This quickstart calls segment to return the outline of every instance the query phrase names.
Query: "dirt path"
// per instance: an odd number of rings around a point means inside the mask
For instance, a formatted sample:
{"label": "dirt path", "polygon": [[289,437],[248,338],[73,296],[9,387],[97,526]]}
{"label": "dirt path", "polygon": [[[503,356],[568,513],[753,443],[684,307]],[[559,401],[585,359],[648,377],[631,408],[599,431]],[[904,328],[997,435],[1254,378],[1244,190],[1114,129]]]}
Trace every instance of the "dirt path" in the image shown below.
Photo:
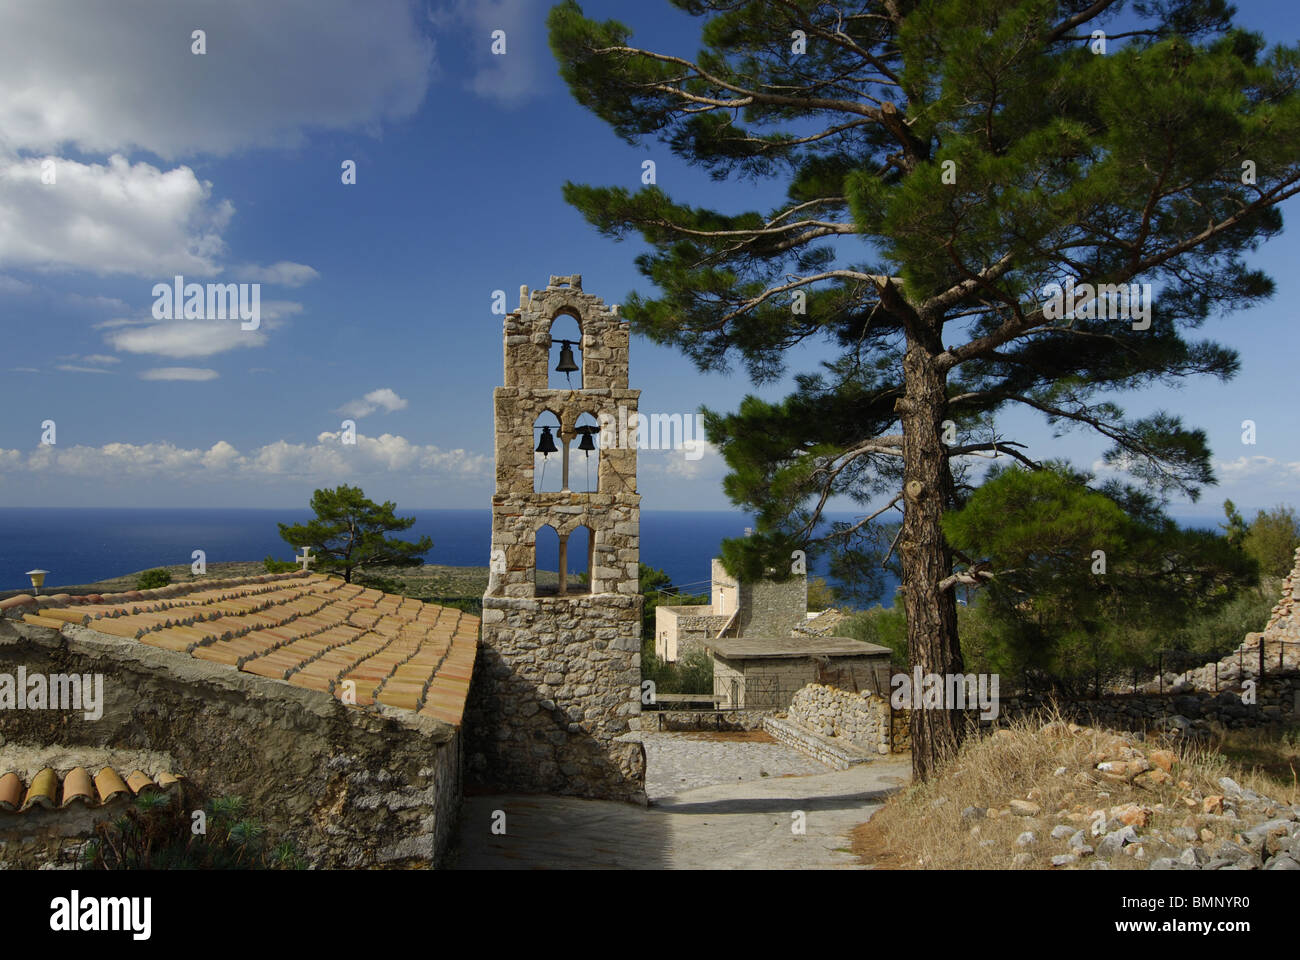
{"label": "dirt path", "polygon": [[[459,850],[452,865],[465,869],[864,869],[850,850],[849,832],[877,810],[884,798],[911,775],[907,761],[881,760],[841,771],[747,779],[698,787],[655,799],[647,809],[622,803],[540,795],[496,795],[467,797],[462,813]],[[504,812],[505,834],[492,834],[495,811]],[[804,833],[794,833],[795,813],[802,812]],[[771,764],[770,751],[765,751],[763,762]]]}

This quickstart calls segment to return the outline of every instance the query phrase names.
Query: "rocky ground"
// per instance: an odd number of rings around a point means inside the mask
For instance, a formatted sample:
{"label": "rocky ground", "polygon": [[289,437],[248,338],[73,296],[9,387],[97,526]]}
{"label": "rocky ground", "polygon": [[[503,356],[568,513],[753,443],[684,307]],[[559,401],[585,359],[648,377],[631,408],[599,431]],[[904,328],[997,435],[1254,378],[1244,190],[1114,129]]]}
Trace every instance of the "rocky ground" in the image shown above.
{"label": "rocky ground", "polygon": [[[959,813],[973,837],[981,835],[989,821],[1008,817],[1016,826],[1014,868],[1048,864],[1055,868],[1091,869],[1218,870],[1300,870],[1300,805],[1292,805],[1242,787],[1232,777],[1219,777],[1213,790],[1195,785],[1176,752],[1139,741],[1130,735],[1100,732],[1073,724],[1055,723],[1044,726],[1043,737],[1070,740],[1096,738],[1096,745],[1085,755],[1083,769],[1062,764],[1053,776],[1069,779],[1074,789],[1049,806],[1040,789],[996,807],[965,806]],[[1132,800],[1112,806],[1106,802],[1111,796],[1134,789],[1155,791],[1172,799]]]}

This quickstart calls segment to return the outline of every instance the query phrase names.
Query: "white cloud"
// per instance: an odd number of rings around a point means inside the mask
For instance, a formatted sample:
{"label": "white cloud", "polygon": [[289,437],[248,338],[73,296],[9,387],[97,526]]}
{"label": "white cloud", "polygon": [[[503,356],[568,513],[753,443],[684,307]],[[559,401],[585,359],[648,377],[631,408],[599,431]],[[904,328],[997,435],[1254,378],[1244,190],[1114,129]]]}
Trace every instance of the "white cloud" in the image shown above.
{"label": "white cloud", "polygon": [[214,370],[202,368],[184,367],[169,367],[165,368],[156,368],[143,371],[140,375],[140,379],[150,381],[210,381],[218,378],[219,374]]}
{"label": "white cloud", "polygon": [[288,317],[301,313],[303,309],[302,303],[294,301],[271,300],[262,302],[260,306],[260,319],[264,325],[268,325],[273,329],[280,325],[278,322]]}
{"label": "white cloud", "polygon": [[159,277],[178,273],[205,276],[216,274],[225,248],[221,234],[235,212],[229,201],[213,201],[210,183],[201,180],[185,165],[165,172],[145,162],[131,163],[121,155],[112,155],[105,164],[56,160],[56,184],[41,183],[41,158],[19,159],[0,155],[0,264],[14,264],[41,271],[85,270],[99,275],[118,274]]}
{"label": "white cloud", "polygon": [[24,455],[22,451],[0,449],[0,473],[28,473],[88,478],[98,481],[144,477],[174,481],[216,481],[235,478],[329,481],[337,482],[356,477],[406,475],[417,478],[487,478],[493,471],[493,457],[460,449],[446,450],[433,445],[413,444],[404,437],[387,434],[371,437],[358,434],[356,445],[342,445],[339,433],[323,432],[311,443],[294,443],[282,439],[244,453],[225,441],[219,441],[207,449],[178,447],[168,442],[142,444],[108,443],[101,446],[39,446]]}
{"label": "white cloud", "polygon": [[290,287],[301,286],[318,278],[320,273],[308,265],[285,261],[280,261],[268,266],[246,264],[235,269],[235,276],[242,281],[257,282]]}
{"label": "white cloud", "polygon": [[380,388],[365,394],[363,398],[350,401],[339,408],[337,412],[345,416],[355,418],[362,418],[381,409],[387,412],[393,412],[408,407],[408,401],[400,397],[396,392],[389,388]]}
{"label": "white cloud", "polygon": [[80,358],[83,362],[92,364],[107,365],[116,364],[121,362],[121,358],[109,355],[99,354],[93,354],[91,355],[85,355]]}
{"label": "white cloud", "polygon": [[102,374],[108,374],[113,372],[99,367],[89,367],[71,364],[59,364],[55,366],[57,370],[67,372]]}
{"label": "white cloud", "polygon": [[176,359],[206,357],[241,348],[262,347],[268,342],[267,332],[282,326],[285,319],[303,311],[302,303],[290,301],[267,301],[260,304],[260,327],[255,330],[243,330],[241,320],[181,320],[157,321],[152,318],[118,318],[93,325],[98,329],[106,329],[105,342],[118,351],[135,354],[149,354]]}
{"label": "white cloud", "polygon": [[0,275],[0,294],[23,294],[30,293],[33,289],[32,285],[8,276]]}
{"label": "white cloud", "polygon": [[[430,15],[430,21],[442,31],[456,31],[458,42],[472,51],[475,70],[465,86],[479,96],[510,106],[521,104],[539,95],[544,59],[548,58],[544,31],[539,32],[536,25],[546,16],[543,5],[535,0],[456,0]],[[494,30],[503,30],[506,35],[506,53],[500,55],[491,53]]]}
{"label": "white cloud", "polygon": [[[38,5],[8,2],[0,6],[0,183],[0,266],[11,264],[42,271],[86,270],[98,274],[213,276],[221,271],[225,245],[222,234],[235,210],[187,165],[166,169],[127,158],[143,150],[171,165],[179,157],[222,156],[253,148],[297,149],[316,131],[355,131],[376,136],[385,124],[411,117],[423,101],[434,67],[433,46],[408,0],[278,0],[274,4],[223,0],[125,0],[117,4],[85,4],[76,0],[44,0]],[[283,259],[268,266],[246,264],[239,270],[265,282],[294,287],[318,276],[312,267]],[[206,31],[207,53],[191,53],[191,32],[197,27]],[[0,277],[0,293],[30,292],[22,282]],[[42,183],[43,161],[51,161],[56,182]]]}
{"label": "white cloud", "polygon": [[702,480],[706,478],[719,480],[726,471],[726,465],[715,447],[707,439],[693,440],[688,447],[676,450],[639,450],[639,466],[644,473],[661,475],[672,480]]}
{"label": "white cloud", "polygon": [[1300,462],[1288,462],[1265,456],[1257,455],[1249,457],[1243,456],[1231,461],[1216,461],[1215,466],[1216,473],[1225,486],[1250,481],[1271,481],[1276,485],[1290,485],[1300,480]]}
{"label": "white cloud", "polygon": [[[55,151],[68,143],[89,154],[146,149],[166,160],[198,154],[225,155],[252,147],[297,148],[311,130],[375,130],[379,124],[410,117],[422,102],[434,65],[433,41],[422,33],[409,0],[278,0],[274,4],[223,0],[128,0],[110,5],[79,0],[43,0],[40,4],[5,3],[0,34],[7,38],[0,61],[0,150]],[[191,31],[206,30],[206,55],[191,53]]]}
{"label": "white cloud", "polygon": [[146,316],[142,315],[137,317],[119,317],[97,322],[92,324],[92,329],[115,329],[126,326],[141,326],[153,324],[158,322],[150,316]]}
{"label": "white cloud", "polygon": [[66,300],[74,305],[90,307],[99,310],[108,310],[120,312],[128,311],[130,307],[126,302],[116,298],[99,295],[89,297],[73,293],[65,294]]}
{"label": "white cloud", "polygon": [[210,356],[240,348],[261,347],[268,341],[263,329],[247,331],[241,329],[240,320],[230,321],[211,320],[193,321],[168,321],[145,327],[132,327],[109,333],[105,339],[115,349],[132,354],[151,354],[178,359]]}

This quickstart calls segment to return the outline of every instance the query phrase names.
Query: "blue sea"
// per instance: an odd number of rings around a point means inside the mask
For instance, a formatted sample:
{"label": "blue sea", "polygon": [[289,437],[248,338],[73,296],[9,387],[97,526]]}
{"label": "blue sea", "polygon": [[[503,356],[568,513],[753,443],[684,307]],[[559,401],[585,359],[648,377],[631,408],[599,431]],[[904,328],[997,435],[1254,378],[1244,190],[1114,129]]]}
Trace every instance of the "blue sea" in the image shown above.
{"label": "blue sea", "polygon": [[[190,564],[193,550],[204,549],[208,563],[291,558],[293,551],[279,536],[277,523],[303,523],[313,516],[308,509],[140,509],[111,508],[0,508],[0,591],[29,588],[25,570],[40,568],[48,570],[47,587],[88,583],[163,565]],[[711,557],[717,556],[722,539],[742,536],[753,521],[742,513],[726,511],[643,511],[641,522],[641,561],[666,572],[683,592],[708,593]],[[415,525],[399,535],[406,540],[428,534],[435,543],[424,562],[452,566],[487,566],[491,524],[490,510],[413,509],[397,511],[399,516],[416,516]],[[1185,527],[1215,527],[1214,521],[1178,517]],[[888,578],[880,602],[890,605],[896,582]],[[827,560],[813,564],[811,574],[826,577]],[[851,514],[834,514],[829,519],[853,519]]]}
{"label": "blue sea", "polygon": [[[30,586],[24,571],[37,568],[48,570],[47,587],[88,583],[162,565],[189,564],[194,549],[205,550],[207,563],[259,560],[269,555],[288,561],[294,552],[279,536],[277,524],[306,522],[313,516],[308,509],[133,509],[111,508],[0,508],[0,590],[16,590]],[[707,593],[711,562],[724,538],[740,537],[754,521],[739,512],[703,512],[643,511],[641,521],[641,560],[668,573],[676,587],[686,592]],[[456,566],[487,566],[492,518],[489,510],[399,509],[398,516],[415,516],[417,523],[397,536],[414,540],[427,533],[435,543],[425,563]],[[811,571],[824,576],[825,562]]]}

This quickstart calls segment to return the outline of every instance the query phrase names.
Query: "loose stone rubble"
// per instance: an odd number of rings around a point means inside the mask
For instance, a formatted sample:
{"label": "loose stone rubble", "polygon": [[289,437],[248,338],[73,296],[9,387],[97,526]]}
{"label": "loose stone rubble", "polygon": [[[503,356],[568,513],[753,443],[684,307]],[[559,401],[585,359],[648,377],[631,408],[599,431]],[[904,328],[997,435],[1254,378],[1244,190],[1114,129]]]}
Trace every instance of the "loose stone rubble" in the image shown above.
{"label": "loose stone rubble", "polygon": [[[1099,737],[1100,746],[1086,756],[1091,769],[1077,771],[1072,783],[1082,788],[1096,787],[1095,802],[1080,802],[1047,816],[1038,803],[1019,798],[1009,799],[1003,809],[988,809],[970,806],[961,811],[962,820],[973,821],[1000,816],[1026,817],[1025,828],[1015,840],[1016,849],[1046,848],[1053,869],[1111,869],[1118,865],[1155,870],[1300,870],[1300,805],[1291,805],[1243,787],[1227,776],[1218,780],[1216,793],[1199,790],[1184,778],[1176,753],[1125,734],[1098,731],[1072,723],[1056,722],[1043,726],[1041,733],[1058,738]],[[1136,802],[1106,805],[1107,787],[1177,785],[1179,805],[1171,809],[1161,802],[1152,805]],[[1153,826],[1157,814],[1183,813],[1182,825],[1170,829]],[[1033,860],[1018,852],[1013,865],[1029,866]]]}

